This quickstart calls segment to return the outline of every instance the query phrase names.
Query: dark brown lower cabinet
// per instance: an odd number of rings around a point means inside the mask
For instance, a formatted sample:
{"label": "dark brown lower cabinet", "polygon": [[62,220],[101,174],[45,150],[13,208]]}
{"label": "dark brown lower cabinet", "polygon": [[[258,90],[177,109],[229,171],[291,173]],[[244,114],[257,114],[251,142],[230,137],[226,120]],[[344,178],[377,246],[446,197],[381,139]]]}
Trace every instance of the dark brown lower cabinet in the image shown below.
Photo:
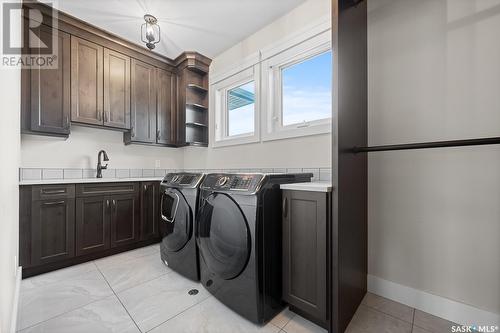
{"label": "dark brown lower cabinet", "polygon": [[160,201],[160,187],[158,182],[143,182],[141,185],[141,240],[145,240],[157,238],[159,237],[159,225],[158,225],[160,213],[159,207]]}
{"label": "dark brown lower cabinet", "polygon": [[328,326],[328,269],[329,265],[327,251],[328,223],[330,206],[328,193],[304,191],[283,190],[283,299],[291,306],[292,310],[297,310],[302,315],[324,327]]}
{"label": "dark brown lower cabinet", "polygon": [[31,239],[31,260],[33,265],[40,265],[74,257],[75,253],[74,242],[75,223],[74,198],[67,198],[57,199],[47,200],[38,200],[32,202]]}
{"label": "dark brown lower cabinet", "polygon": [[126,194],[122,195],[116,195],[109,198],[111,202],[111,217],[110,221],[111,229],[111,247],[115,247],[129,244],[137,242],[140,237],[140,202],[137,194]]}
{"label": "dark brown lower cabinet", "polygon": [[20,251],[19,255],[24,277],[34,275],[154,243],[159,241],[158,221],[159,207],[159,182],[119,182],[113,183],[68,184],[31,186],[20,186]]}
{"label": "dark brown lower cabinet", "polygon": [[103,251],[110,248],[110,225],[109,221],[110,211],[109,213],[110,205],[109,198],[102,196],[97,196],[93,197],[76,198],[76,254],[81,255]]}

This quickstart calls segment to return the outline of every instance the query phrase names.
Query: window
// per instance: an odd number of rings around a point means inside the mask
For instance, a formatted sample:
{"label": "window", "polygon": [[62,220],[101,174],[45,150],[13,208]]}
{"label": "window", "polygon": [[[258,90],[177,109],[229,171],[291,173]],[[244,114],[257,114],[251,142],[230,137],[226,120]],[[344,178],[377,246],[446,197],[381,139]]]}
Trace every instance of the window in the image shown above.
{"label": "window", "polygon": [[332,54],[330,38],[326,32],[311,38],[269,58],[263,62],[263,75],[268,79],[263,81],[263,92],[265,92],[265,114],[263,126],[263,140],[270,140],[329,133],[331,129],[332,99]]}
{"label": "window", "polygon": [[311,135],[331,133],[332,95],[332,60],[330,20],[323,25],[318,25],[310,30],[274,44],[242,59],[240,63],[229,65],[224,68],[224,72],[211,73],[210,106],[210,134],[213,147],[233,145]]}
{"label": "window", "polygon": [[222,146],[245,143],[256,142],[259,140],[259,101],[257,92],[259,85],[259,76],[258,65],[257,65],[237,73],[212,85],[215,96],[215,139],[212,146]]}
{"label": "window", "polygon": [[332,86],[331,82],[332,72],[332,52],[328,51],[321,54],[292,65],[283,68],[281,73],[282,81],[282,126],[288,126],[298,124],[304,124],[318,120],[323,120],[331,117]]}
{"label": "window", "polygon": [[228,137],[254,133],[255,102],[255,85],[254,81],[252,81],[228,90],[227,104],[228,120]]}

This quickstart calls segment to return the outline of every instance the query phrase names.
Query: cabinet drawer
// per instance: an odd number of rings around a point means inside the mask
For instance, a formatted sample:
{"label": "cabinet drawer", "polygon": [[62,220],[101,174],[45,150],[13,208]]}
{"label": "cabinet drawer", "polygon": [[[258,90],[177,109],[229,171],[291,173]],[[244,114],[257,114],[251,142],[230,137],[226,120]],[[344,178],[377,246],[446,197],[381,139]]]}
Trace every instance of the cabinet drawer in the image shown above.
{"label": "cabinet drawer", "polygon": [[119,194],[123,194],[138,193],[138,183],[100,183],[96,184],[76,184],[76,197],[85,197],[98,195]]}
{"label": "cabinet drawer", "polygon": [[75,185],[71,184],[62,184],[60,185],[48,185],[32,186],[32,199],[33,201],[49,199],[66,198],[75,198]]}

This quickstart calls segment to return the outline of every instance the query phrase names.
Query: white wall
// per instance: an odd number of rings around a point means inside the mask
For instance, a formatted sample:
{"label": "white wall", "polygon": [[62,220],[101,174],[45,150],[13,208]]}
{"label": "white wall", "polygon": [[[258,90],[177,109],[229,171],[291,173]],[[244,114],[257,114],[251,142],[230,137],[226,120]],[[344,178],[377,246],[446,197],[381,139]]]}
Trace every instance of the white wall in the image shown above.
{"label": "white wall", "polygon": [[[182,168],[183,158],[183,151],[179,149],[138,145],[131,145],[125,146],[123,142],[123,136],[121,132],[77,126],[72,126],[70,135],[67,140],[56,138],[28,135],[22,135],[22,141],[21,152],[22,156],[21,163],[22,167],[63,168],[95,168],[97,163],[97,152],[102,149],[106,150],[110,159],[109,168],[175,168]],[[156,165],[156,160],[160,160],[160,166]]]}
{"label": "white wall", "polygon": [[[10,69],[0,69],[0,95],[1,107],[0,136],[0,150],[2,157],[0,164],[0,223],[1,227],[0,236],[0,332],[10,332],[11,320],[15,290],[17,269],[19,209],[18,202],[18,175],[20,143],[19,127],[20,111],[20,70]],[[2,27],[0,27],[0,36],[3,36]],[[20,37],[20,31],[16,31],[17,36]],[[5,2],[1,0],[0,7]]]}
{"label": "white wall", "polygon": [[[331,137],[327,134],[300,138],[279,140],[253,144],[225,147],[203,149],[191,148],[186,148],[184,156],[184,168],[254,168],[277,167],[331,167]],[[330,14],[330,0],[309,0],[275,21],[214,58],[210,70],[211,74],[224,72],[248,57],[282,39],[288,37],[314,22]],[[210,117],[214,117],[214,110],[209,110]]]}
{"label": "white wall", "polygon": [[[374,153],[369,155],[369,273],[381,278],[474,306],[500,315],[500,146],[477,147]],[[500,135],[500,0],[369,0],[369,141],[370,145],[496,136]]]}

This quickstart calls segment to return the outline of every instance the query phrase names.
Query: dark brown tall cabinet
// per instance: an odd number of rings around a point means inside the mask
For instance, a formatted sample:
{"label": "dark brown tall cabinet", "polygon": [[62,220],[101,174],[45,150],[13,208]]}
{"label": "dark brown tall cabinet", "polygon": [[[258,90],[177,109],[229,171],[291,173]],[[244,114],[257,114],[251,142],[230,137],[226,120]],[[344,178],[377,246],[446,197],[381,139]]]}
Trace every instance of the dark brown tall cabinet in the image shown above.
{"label": "dark brown tall cabinet", "polygon": [[175,144],[175,129],[176,91],[176,76],[172,73],[166,70],[157,68],[157,124],[156,143],[160,144],[171,145]]}
{"label": "dark brown tall cabinet", "polygon": [[327,227],[330,216],[329,193],[303,191],[283,190],[283,298],[289,305],[315,321],[322,326],[327,327],[328,319],[328,283]]}
{"label": "dark brown tall cabinet", "polygon": [[[58,31],[57,40],[58,45],[57,52],[57,68],[43,69],[34,67],[22,70],[22,98],[21,129],[23,133],[60,136],[67,137],[70,132],[70,56],[71,52],[70,35],[64,32]],[[53,29],[44,25],[40,25],[37,29],[41,40],[44,41],[52,38]],[[26,34],[29,29],[24,29]]]}
{"label": "dark brown tall cabinet", "polygon": [[330,332],[340,333],[344,332],[366,293],[367,285],[367,154],[356,154],[354,148],[367,146],[367,0],[332,0],[332,46],[335,51],[334,61],[332,119],[336,119],[332,123],[332,210],[331,229],[329,233],[330,274],[331,278]]}

